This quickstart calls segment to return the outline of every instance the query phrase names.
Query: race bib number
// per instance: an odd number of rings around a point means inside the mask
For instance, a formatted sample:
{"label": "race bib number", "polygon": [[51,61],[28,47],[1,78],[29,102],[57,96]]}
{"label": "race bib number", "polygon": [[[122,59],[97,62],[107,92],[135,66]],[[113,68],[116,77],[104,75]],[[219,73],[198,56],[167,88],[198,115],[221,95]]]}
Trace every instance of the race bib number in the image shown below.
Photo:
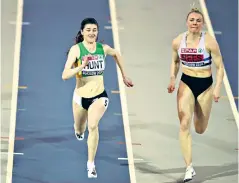
{"label": "race bib number", "polygon": [[189,54],[182,54],[180,55],[181,59],[182,60],[188,62],[199,62],[204,60],[204,55],[199,54],[201,55]]}
{"label": "race bib number", "polygon": [[105,64],[104,59],[102,55],[96,55],[91,57],[89,62],[87,66],[82,70],[82,75],[85,76],[89,76],[102,75],[104,71],[105,67]]}

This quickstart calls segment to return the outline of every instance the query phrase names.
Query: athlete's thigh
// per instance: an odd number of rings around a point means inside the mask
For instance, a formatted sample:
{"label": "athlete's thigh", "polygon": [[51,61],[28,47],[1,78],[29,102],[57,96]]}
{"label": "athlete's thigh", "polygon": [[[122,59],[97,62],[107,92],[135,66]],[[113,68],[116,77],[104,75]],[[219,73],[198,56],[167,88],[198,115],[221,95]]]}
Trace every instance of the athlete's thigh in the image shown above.
{"label": "athlete's thigh", "polygon": [[[178,115],[180,120],[187,121],[189,124],[190,122],[193,114],[195,102],[194,96],[191,90],[184,82],[180,81],[179,88],[177,94],[177,103]],[[187,125],[189,125],[188,123]]]}
{"label": "athlete's thigh", "polygon": [[91,127],[89,126],[94,126],[98,125],[99,122],[102,117],[107,109],[109,104],[109,99],[106,97],[102,97],[100,98],[95,100],[90,106],[88,110],[88,126]]}
{"label": "athlete's thigh", "polygon": [[196,105],[195,106],[194,120],[195,126],[196,127],[198,126],[205,127],[207,126],[211,111],[213,99],[213,86],[211,86],[201,94],[198,96]]}
{"label": "athlete's thigh", "polygon": [[88,111],[83,108],[81,104],[82,103],[77,102],[73,100],[72,103],[73,115],[75,123],[82,123],[86,122],[88,114]]}

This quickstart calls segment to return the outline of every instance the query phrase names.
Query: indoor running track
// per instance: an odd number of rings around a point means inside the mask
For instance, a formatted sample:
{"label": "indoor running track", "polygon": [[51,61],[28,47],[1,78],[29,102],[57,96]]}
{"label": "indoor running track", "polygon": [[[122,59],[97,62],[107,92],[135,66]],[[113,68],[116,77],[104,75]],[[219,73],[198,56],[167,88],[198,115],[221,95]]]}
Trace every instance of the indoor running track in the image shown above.
{"label": "indoor running track", "polygon": [[72,111],[72,94],[75,84],[75,78],[67,81],[62,81],[61,76],[66,59],[66,52],[72,44],[74,37],[77,33],[80,27],[81,20],[90,16],[94,17],[98,20],[100,27],[100,39],[113,47],[112,33],[111,29],[104,29],[105,26],[111,26],[109,20],[110,14],[109,9],[108,0],[95,1],[91,0],[84,1],[74,0],[69,0],[65,1],[61,0],[44,0],[38,1],[24,0],[23,21],[28,23],[23,24],[22,31],[20,70],[18,101],[18,109],[16,123],[15,153],[21,153],[14,156],[13,175],[13,183],[86,183],[90,182],[105,183],[111,182],[118,183],[130,183],[128,165],[124,162],[119,161],[118,158],[127,158],[123,125],[121,111],[120,96],[111,91],[119,90],[117,76],[116,65],[113,59],[108,56],[105,77],[106,89],[110,99],[110,105],[106,113],[100,123],[100,139],[96,162],[98,177],[95,181],[87,178],[86,164],[87,160],[87,145],[86,141],[82,142],[77,141],[74,135]]}

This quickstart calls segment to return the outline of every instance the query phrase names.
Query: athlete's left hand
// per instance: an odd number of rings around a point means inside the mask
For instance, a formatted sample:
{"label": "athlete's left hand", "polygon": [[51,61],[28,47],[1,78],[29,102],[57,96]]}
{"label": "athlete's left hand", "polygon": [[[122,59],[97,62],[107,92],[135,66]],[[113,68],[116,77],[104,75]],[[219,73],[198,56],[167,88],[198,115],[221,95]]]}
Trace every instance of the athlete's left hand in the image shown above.
{"label": "athlete's left hand", "polygon": [[133,87],[134,86],[130,78],[124,77],[123,76],[123,81],[126,86],[129,87]]}
{"label": "athlete's left hand", "polygon": [[213,93],[213,97],[215,102],[218,102],[220,97],[220,87],[215,87]]}

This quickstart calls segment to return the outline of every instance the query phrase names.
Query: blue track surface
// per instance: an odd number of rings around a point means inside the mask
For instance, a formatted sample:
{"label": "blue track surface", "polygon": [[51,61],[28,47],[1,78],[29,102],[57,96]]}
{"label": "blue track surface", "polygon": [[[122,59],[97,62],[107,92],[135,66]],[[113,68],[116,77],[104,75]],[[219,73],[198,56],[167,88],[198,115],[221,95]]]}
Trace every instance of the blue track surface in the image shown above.
{"label": "blue track surface", "polygon": [[[232,90],[233,94],[233,96],[238,96],[238,40],[238,0],[211,0],[209,1],[205,1],[208,9],[209,15],[211,19],[212,25],[214,29],[214,31],[218,31],[222,32],[222,35],[216,35],[216,37],[220,46],[222,54],[223,54],[225,67]],[[238,108],[238,102],[236,101],[235,101],[237,105]]]}
{"label": "blue track surface", "polygon": [[25,90],[20,90],[18,96],[18,109],[26,109],[17,112],[16,137],[25,137],[24,141],[15,141],[15,152],[24,153],[23,157],[18,155],[14,156],[13,183],[86,183],[90,182],[105,183],[130,183],[128,165],[121,165],[117,157],[127,157],[126,149],[126,145],[119,145],[118,142],[125,142],[123,125],[121,116],[114,115],[114,113],[121,113],[120,99],[118,94],[111,94],[111,90],[118,90],[118,83],[115,63],[112,58],[108,57],[107,60],[105,79],[106,89],[110,99],[110,104],[108,109],[100,123],[100,139],[96,161],[98,176],[97,180],[89,180],[87,177],[86,167],[87,157],[87,146],[86,141],[82,142],[77,141],[74,136],[73,125],[72,106],[71,106],[73,90],[75,86],[75,78],[67,81],[62,81],[61,76],[66,59],[66,52],[72,44],[74,37],[77,33],[80,27],[81,20],[86,17],[95,17],[98,21],[100,25],[100,39],[113,47],[112,32],[109,30],[105,30],[104,26],[109,25],[108,20],[110,15],[109,10],[108,0],[97,1],[93,0],[82,1],[76,0],[43,0],[37,1],[25,0],[23,21],[32,23],[27,26],[23,26],[21,49],[20,78],[19,85],[25,85],[29,88]]}

